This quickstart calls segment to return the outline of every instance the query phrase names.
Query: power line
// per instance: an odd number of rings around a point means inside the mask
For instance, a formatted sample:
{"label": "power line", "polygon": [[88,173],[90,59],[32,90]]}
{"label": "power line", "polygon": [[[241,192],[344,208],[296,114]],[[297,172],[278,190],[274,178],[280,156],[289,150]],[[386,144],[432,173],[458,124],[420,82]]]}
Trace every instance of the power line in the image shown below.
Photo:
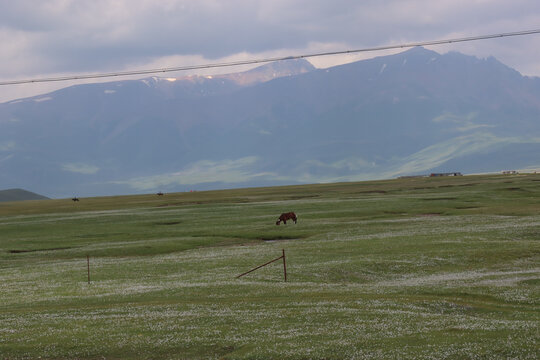
{"label": "power line", "polygon": [[422,46],[437,45],[499,38],[517,36],[536,34],[540,33],[539,29],[513,32],[493,34],[459,38],[418,42],[358,49],[316,53],[300,55],[247,60],[230,62],[205,64],[154,69],[128,71],[107,73],[75,75],[56,77],[6,81],[0,81],[0,85],[10,85],[30,83],[55,82],[74,80],[93,79],[113,77],[120,77],[134,75],[141,75],[204,69],[230,67],[265,63],[277,61],[299,59],[336,55],[350,54],[355,53],[380,51],[384,50]]}

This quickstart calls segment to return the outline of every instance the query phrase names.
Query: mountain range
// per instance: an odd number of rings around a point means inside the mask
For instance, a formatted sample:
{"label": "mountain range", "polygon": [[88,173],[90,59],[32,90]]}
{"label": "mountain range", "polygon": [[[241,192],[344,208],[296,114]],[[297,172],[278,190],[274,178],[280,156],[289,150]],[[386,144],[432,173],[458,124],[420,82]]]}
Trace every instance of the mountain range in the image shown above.
{"label": "mountain range", "polygon": [[398,54],[378,57],[325,69],[316,69],[307,60],[288,60],[270,63],[245,72],[213,76],[191,76],[175,78],[151,78],[72,86],[48,94],[0,104],[0,188],[25,188],[52,197],[88,196],[198,190],[237,187],[379,179],[436,172],[458,171],[464,173],[497,172],[510,169],[540,169],[540,78],[524,76],[492,57],[482,59],[454,52],[443,54],[417,47]]}

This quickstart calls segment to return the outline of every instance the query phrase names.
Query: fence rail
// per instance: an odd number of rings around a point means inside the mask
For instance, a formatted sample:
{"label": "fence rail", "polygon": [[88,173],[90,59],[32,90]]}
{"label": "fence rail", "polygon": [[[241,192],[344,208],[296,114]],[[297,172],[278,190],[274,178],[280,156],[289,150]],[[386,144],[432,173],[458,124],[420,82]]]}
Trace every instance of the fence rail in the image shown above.
{"label": "fence rail", "polygon": [[283,259],[284,280],[286,283],[287,281],[287,275],[286,262],[285,251],[286,250],[282,249],[282,255],[277,258],[274,259],[256,267],[248,271],[237,276],[235,278],[239,278],[248,274],[263,267],[268,265],[281,259]]}

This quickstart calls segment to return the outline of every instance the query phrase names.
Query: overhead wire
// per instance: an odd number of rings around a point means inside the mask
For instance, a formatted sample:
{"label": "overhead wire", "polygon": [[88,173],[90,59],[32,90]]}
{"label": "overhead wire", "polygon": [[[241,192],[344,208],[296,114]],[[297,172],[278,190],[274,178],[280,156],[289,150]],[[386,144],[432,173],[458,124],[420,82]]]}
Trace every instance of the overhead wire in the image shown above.
{"label": "overhead wire", "polygon": [[490,39],[517,36],[536,34],[540,34],[540,29],[501,33],[467,37],[448,39],[417,42],[400,44],[357,49],[314,53],[281,57],[275,57],[227,62],[171,67],[156,69],[136,70],[105,73],[75,75],[6,81],[0,81],[0,86],[32,83],[57,82],[74,80],[95,79],[103,78],[153,74],[205,69],[230,67],[259,64],[277,61],[291,60],[327,56],[379,51],[403,48],[410,48],[420,46],[429,46]]}

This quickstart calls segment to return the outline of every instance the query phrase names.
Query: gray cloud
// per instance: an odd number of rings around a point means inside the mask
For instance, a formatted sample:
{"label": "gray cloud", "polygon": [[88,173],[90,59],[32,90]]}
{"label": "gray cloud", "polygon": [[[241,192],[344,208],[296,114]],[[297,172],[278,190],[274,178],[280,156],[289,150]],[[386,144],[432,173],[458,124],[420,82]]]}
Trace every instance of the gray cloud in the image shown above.
{"label": "gray cloud", "polygon": [[[16,79],[64,74],[117,71],[148,66],[170,66],[170,60],[180,61],[175,66],[188,65],[182,62],[205,61],[209,62],[248,56],[254,57],[273,54],[288,55],[309,52],[346,49],[530,29],[540,27],[540,3],[536,0],[494,0],[490,1],[472,0],[396,0],[374,1],[337,0],[332,2],[319,0],[232,0],[226,1],[204,0],[155,1],[149,0],[84,1],[70,0],[19,1],[3,1],[0,16],[0,39],[3,47],[0,57],[0,80]],[[540,34],[526,37],[492,40],[438,47],[434,50],[441,52],[455,50],[478,56],[492,55],[521,72],[530,75],[540,75],[540,60],[536,54],[540,44]],[[0,89],[0,102],[36,92],[38,85]],[[358,59],[353,57],[337,57],[325,60],[325,65]]]}

